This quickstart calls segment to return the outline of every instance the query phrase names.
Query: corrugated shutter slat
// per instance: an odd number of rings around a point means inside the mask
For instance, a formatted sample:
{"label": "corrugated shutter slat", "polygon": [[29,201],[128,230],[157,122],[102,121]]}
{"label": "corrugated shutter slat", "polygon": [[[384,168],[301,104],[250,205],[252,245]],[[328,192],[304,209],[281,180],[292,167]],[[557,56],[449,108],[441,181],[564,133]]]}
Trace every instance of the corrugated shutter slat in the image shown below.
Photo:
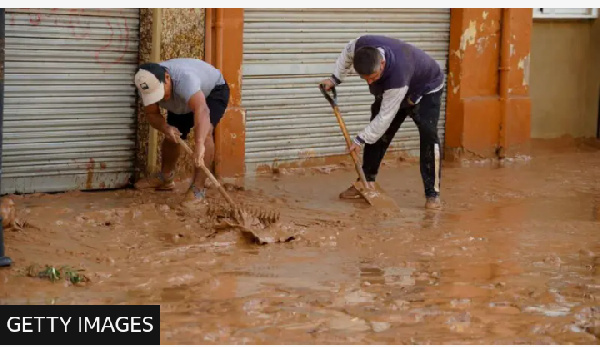
{"label": "corrugated shutter slat", "polygon": [[[346,43],[362,34],[379,34],[398,38],[413,44],[427,52],[445,69],[449,43],[450,9],[245,9],[244,20],[244,50],[242,96],[242,105],[246,110],[246,156],[247,172],[251,173],[258,165],[320,157],[344,153],[345,143],[331,109],[320,93],[317,87],[318,82],[331,74],[336,59]],[[367,84],[355,75],[350,75],[337,90],[341,112],[351,134],[355,134],[368,124],[373,97],[369,94]],[[418,131],[412,120],[407,119],[396,136],[390,150],[404,150],[418,156],[419,140]],[[443,142],[445,122],[445,93],[438,132]]]}
{"label": "corrugated shutter slat", "polygon": [[5,74],[5,97],[3,146],[2,193],[18,193],[49,192],[80,189],[115,188],[125,186],[132,175],[135,152],[135,89],[133,85],[133,76],[138,60],[139,34],[139,9],[6,9]]}

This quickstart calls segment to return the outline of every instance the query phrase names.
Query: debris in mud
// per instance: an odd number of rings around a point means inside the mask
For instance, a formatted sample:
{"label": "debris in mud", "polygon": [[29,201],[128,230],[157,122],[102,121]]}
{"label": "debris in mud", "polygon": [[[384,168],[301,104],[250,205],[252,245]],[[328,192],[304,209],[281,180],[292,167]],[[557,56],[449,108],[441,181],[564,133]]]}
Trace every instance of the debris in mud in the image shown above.
{"label": "debris in mud", "polygon": [[280,215],[278,211],[268,210],[262,208],[244,205],[241,205],[234,209],[229,204],[225,205],[217,203],[211,203],[207,209],[207,214],[218,219],[226,218],[248,227],[249,226],[258,223],[266,227],[277,222],[280,218]]}
{"label": "debris in mud", "polygon": [[354,317],[345,313],[335,311],[331,311],[330,315],[332,316],[329,320],[329,328],[333,330],[338,330],[356,332],[361,332],[371,330],[371,327],[365,320],[358,317]]}
{"label": "debris in mud", "polygon": [[532,306],[524,308],[524,312],[539,313],[549,317],[559,317],[566,316],[570,311],[569,307],[565,307],[556,305],[550,305],[548,306],[544,305],[539,306]]}
{"label": "debris in mud", "polygon": [[2,224],[3,228],[8,229],[12,229],[20,231],[25,228],[29,228],[40,229],[28,222],[18,218],[17,216],[15,204],[13,200],[7,197],[1,199],[0,206],[0,213],[2,217]]}
{"label": "debris in mud", "polygon": [[384,273],[385,283],[389,285],[402,286],[414,286],[416,282],[413,276],[415,269],[413,268],[389,267],[384,269]]}
{"label": "debris in mud", "polygon": [[367,292],[360,290],[356,290],[358,291],[353,291],[346,294],[342,297],[339,297],[334,300],[334,306],[343,307],[350,305],[360,304],[367,303],[372,303],[376,300],[376,295],[372,293]]}
{"label": "debris in mud", "polygon": [[16,218],[16,213],[15,204],[13,200],[9,198],[3,198],[0,203],[0,210],[2,218],[2,224],[3,228],[7,228],[11,227],[15,224]]}
{"label": "debris in mud", "polygon": [[90,281],[88,277],[80,273],[85,270],[81,269],[76,270],[68,266],[64,266],[59,268],[49,265],[47,265],[43,268],[36,264],[28,266],[26,270],[26,275],[29,277],[34,277],[46,279],[50,280],[52,282],[56,282],[62,279],[71,283],[75,285],[81,285],[85,283]]}
{"label": "debris in mud", "polygon": [[300,232],[295,230],[289,226],[278,223],[266,227],[255,219],[244,213],[244,223],[242,224],[235,222],[230,219],[226,218],[221,219],[215,226],[216,232],[225,229],[238,229],[249,242],[261,245],[272,243],[280,243],[289,242],[295,240]]}
{"label": "debris in mud", "polygon": [[561,266],[562,261],[559,256],[554,255],[550,255],[544,259],[544,262],[545,264],[554,266],[559,267]]}
{"label": "debris in mud", "polygon": [[446,324],[449,325],[450,330],[461,333],[462,332],[469,328],[471,321],[471,316],[469,312],[462,312],[457,315],[451,317],[447,320]]}
{"label": "debris in mud", "polygon": [[307,170],[306,168],[278,168],[278,173],[282,175],[305,175]]}
{"label": "debris in mud", "polygon": [[290,226],[284,225],[276,225],[263,229],[253,229],[245,232],[245,236],[250,238],[252,242],[263,245],[263,244],[274,243],[281,243],[290,242],[296,240],[299,233],[297,230],[293,230]]}
{"label": "debris in mud", "polygon": [[584,331],[589,334],[593,335],[595,338],[600,339],[600,306],[596,306],[594,307],[586,307],[582,309],[576,315],[575,313],[576,322],[571,328],[572,331],[579,332]]}
{"label": "debris in mud", "polygon": [[206,213],[214,219],[214,223],[215,233],[225,229],[238,229],[249,242],[262,245],[269,243],[280,243],[294,241],[300,232],[288,225],[277,223],[279,216],[279,212],[266,212],[259,209],[254,209],[245,205],[240,209],[233,210],[226,206],[215,204],[210,204]]}
{"label": "debris in mud", "polygon": [[389,329],[391,326],[392,325],[388,322],[370,322],[372,328],[375,333],[379,333]]}

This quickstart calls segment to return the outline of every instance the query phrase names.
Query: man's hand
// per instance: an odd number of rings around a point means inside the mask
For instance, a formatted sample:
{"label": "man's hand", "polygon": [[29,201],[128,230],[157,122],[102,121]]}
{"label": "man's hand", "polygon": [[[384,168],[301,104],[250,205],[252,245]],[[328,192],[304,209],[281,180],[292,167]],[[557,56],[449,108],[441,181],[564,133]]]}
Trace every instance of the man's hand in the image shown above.
{"label": "man's hand", "polygon": [[200,167],[200,166],[204,165],[204,160],[205,148],[204,143],[200,143],[202,144],[197,144],[194,155],[194,163],[196,167]]}
{"label": "man's hand", "polygon": [[354,151],[357,155],[360,155],[361,147],[361,146],[355,143],[352,143],[352,144],[349,148],[347,152],[350,153]]}
{"label": "man's hand", "polygon": [[357,156],[358,155],[360,154],[361,149],[365,142],[360,136],[356,136],[353,141],[347,152],[350,153],[355,152]]}
{"label": "man's hand", "polygon": [[165,138],[172,142],[177,143],[178,143],[181,133],[178,129],[172,126],[168,125],[167,124],[165,131]]}
{"label": "man's hand", "polygon": [[322,80],[319,84],[324,86],[326,91],[332,90],[330,89],[336,86],[335,85],[333,81],[330,79],[329,78]]}

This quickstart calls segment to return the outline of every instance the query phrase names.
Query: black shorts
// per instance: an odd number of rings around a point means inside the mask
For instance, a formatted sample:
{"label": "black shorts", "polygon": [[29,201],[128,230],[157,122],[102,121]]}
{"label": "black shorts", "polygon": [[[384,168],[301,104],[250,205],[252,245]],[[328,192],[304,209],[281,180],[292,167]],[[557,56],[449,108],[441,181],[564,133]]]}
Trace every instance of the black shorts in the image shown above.
{"label": "black shorts", "polygon": [[[223,116],[227,107],[230,95],[228,84],[216,85],[206,99],[206,103],[209,109],[210,115],[210,121],[213,126],[213,131]],[[194,111],[186,114],[175,114],[169,111],[167,112],[167,123],[172,126],[176,127],[181,133],[181,138],[185,139],[194,125]]]}

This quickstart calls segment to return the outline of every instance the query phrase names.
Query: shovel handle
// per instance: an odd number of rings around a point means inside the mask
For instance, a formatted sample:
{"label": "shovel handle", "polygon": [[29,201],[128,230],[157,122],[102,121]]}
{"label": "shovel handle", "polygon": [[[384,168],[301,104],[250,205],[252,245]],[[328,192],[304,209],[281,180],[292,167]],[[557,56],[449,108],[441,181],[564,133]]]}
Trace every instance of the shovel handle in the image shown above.
{"label": "shovel handle", "polygon": [[[348,150],[352,144],[351,140],[344,121],[341,116],[339,109],[336,104],[333,109],[334,109],[334,113],[339,124],[345,139]],[[366,178],[359,158],[355,151],[350,151],[350,155],[354,161],[355,167],[361,181],[366,185]]]}
{"label": "shovel handle", "polygon": [[337,94],[336,90],[334,86],[330,88],[331,94],[325,89],[325,85],[320,83],[319,88],[321,92],[329,103],[330,103],[333,108],[337,105]]}
{"label": "shovel handle", "polygon": [[202,163],[201,163],[199,167],[203,170],[205,174],[212,182],[218,189],[221,194],[227,201],[231,206],[235,208],[236,206],[235,202],[233,200],[225,190],[220,183],[212,174],[208,168]]}
{"label": "shovel handle", "polygon": [[193,155],[193,151],[183,139],[179,138],[178,139],[179,144],[184,148],[184,149],[188,154]]}
{"label": "shovel handle", "polygon": [[[334,86],[331,88],[332,94],[331,96],[323,84],[320,84],[319,87],[322,93],[327,100],[331,105],[334,111],[336,118],[344,136],[348,150],[352,144],[352,142],[344,121],[340,113],[337,103],[337,94]],[[350,155],[354,161],[355,167],[360,179],[366,187],[367,183],[365,175],[356,152],[352,151]]]}
{"label": "shovel handle", "polygon": [[[197,169],[199,167],[217,188],[221,194],[227,201],[232,207],[236,207],[235,203],[219,182],[210,171],[204,164],[205,163],[200,163],[199,166],[195,165]],[[179,138],[178,141],[180,145],[184,148],[187,153],[193,156],[193,151],[183,139]]]}

